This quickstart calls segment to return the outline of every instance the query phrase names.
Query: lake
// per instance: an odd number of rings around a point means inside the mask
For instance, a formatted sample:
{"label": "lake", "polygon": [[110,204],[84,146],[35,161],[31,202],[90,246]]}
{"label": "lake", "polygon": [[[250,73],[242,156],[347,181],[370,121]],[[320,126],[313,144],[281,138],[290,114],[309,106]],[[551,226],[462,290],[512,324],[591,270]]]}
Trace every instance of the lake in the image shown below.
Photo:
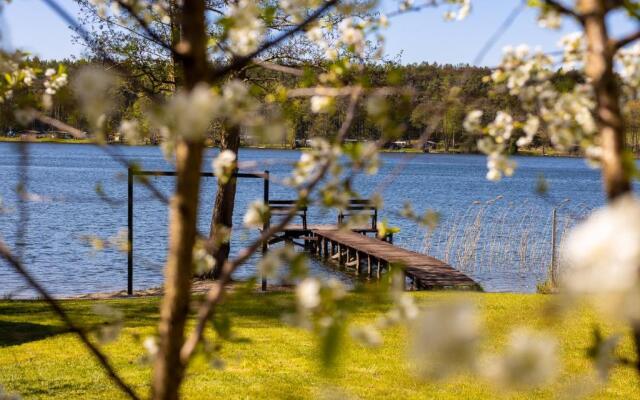
{"label": "lake", "polygon": [[[515,157],[518,167],[515,176],[495,183],[486,180],[485,157],[480,155],[450,155],[386,153],[381,155],[382,165],[377,176],[356,176],[353,186],[365,196],[380,192],[385,204],[379,215],[402,230],[394,238],[397,245],[441,258],[472,276],[488,291],[534,292],[538,282],[545,279],[551,260],[551,217],[553,208],[557,209],[556,228],[559,244],[564,233],[590,210],[604,203],[598,171],[589,168],[581,158]],[[55,295],[64,296],[126,289],[127,255],[113,248],[97,251],[86,242],[93,235],[105,238],[117,236],[127,225],[127,193],[126,170],[101,149],[91,145],[29,144],[28,193],[28,223],[23,227],[25,241],[17,243],[19,218],[16,191],[19,156],[16,143],[0,143],[0,194],[4,210],[0,216],[0,237],[19,252],[31,272]],[[167,208],[139,183],[135,188],[134,242],[135,246],[134,289],[160,286],[167,241]],[[277,183],[286,176],[301,152],[292,150],[241,149],[239,157],[242,162],[253,161],[251,168],[242,171],[270,171],[272,177],[271,198],[291,198],[291,190]],[[232,241],[233,253],[258,234],[242,228],[242,217],[250,201],[262,198],[262,180],[242,178],[239,183]],[[172,170],[158,147],[142,147],[112,147],[119,153],[147,169]],[[440,223],[432,233],[397,214],[408,200],[417,211],[432,209],[440,213]],[[0,264],[0,296],[28,297],[34,295],[7,265]],[[215,178],[203,178],[198,229],[208,232],[215,192]],[[324,276],[335,276],[348,283],[355,279],[349,272],[337,270],[317,260],[311,260],[311,273]],[[309,222],[333,223],[336,219],[336,213],[311,209]],[[233,276],[240,280],[251,276],[259,259],[257,254]],[[167,196],[172,192],[172,177],[155,177],[150,180]],[[545,196],[538,195],[536,188],[542,175],[549,186]],[[204,166],[208,169],[217,149],[208,149]],[[96,185],[101,187],[103,197],[96,194]]]}

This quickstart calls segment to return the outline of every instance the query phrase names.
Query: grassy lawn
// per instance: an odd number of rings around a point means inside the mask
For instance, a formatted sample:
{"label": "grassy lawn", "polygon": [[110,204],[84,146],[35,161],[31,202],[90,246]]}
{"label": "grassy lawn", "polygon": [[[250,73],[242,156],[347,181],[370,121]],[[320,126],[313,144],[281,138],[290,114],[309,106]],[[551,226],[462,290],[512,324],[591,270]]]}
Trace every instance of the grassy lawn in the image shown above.
{"label": "grassy lawn", "polygon": [[[365,348],[349,339],[339,365],[328,374],[320,370],[315,339],[311,333],[281,323],[281,312],[293,309],[293,295],[286,293],[271,293],[230,298],[222,309],[232,318],[234,335],[244,340],[223,344],[224,369],[216,369],[202,358],[196,360],[188,371],[183,393],[185,398],[196,399],[223,398],[434,398],[457,399],[480,398],[554,398],[567,387],[580,382],[574,376],[590,371],[590,362],[586,354],[594,324],[599,323],[594,312],[585,310],[561,321],[544,318],[544,306],[551,296],[516,294],[470,294],[478,303],[485,317],[488,350],[500,350],[511,327],[523,325],[552,329],[560,339],[564,371],[557,384],[544,390],[525,393],[502,393],[485,383],[466,377],[438,384],[416,381],[406,363],[406,330],[398,327],[384,332],[384,346],[374,349]],[[69,399],[113,399],[122,397],[73,335],[66,332],[44,303],[36,301],[0,301],[0,385],[24,398]],[[145,353],[139,341],[154,333],[158,310],[158,298],[139,298],[129,300],[65,301],[64,305],[77,320],[89,325],[99,324],[102,318],[95,313],[95,304],[102,303],[123,311],[126,317],[125,329],[116,341],[104,346],[105,351],[126,380],[142,394],[148,393],[150,367],[139,360]],[[640,392],[640,381],[629,368],[617,368],[608,386],[599,390],[594,398],[635,398]],[[391,305],[367,294],[351,294],[348,301],[353,324],[363,324],[372,321]],[[414,294],[421,304],[456,295],[448,293],[423,293]],[[631,341],[628,332],[622,343],[621,354],[633,357]],[[613,333],[612,326],[605,326],[604,332]]]}

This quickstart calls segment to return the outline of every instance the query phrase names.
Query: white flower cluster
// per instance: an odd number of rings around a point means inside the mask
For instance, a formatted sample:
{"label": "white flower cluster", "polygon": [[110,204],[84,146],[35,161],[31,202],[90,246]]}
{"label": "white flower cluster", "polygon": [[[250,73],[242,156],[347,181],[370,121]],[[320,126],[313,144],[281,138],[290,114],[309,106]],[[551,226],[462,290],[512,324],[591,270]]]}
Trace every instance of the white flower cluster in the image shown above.
{"label": "white flower cluster", "polygon": [[[471,111],[465,119],[464,128],[469,132],[486,134],[478,143],[478,148],[488,156],[488,179],[498,180],[504,175],[512,175],[515,164],[504,156],[516,127],[522,132],[515,144],[520,147],[530,145],[543,122],[554,147],[564,150],[578,144],[589,150],[588,155],[591,161],[597,162],[598,148],[595,138],[596,126],[593,111],[595,104],[591,86],[587,84],[576,84],[569,90],[560,91],[556,89],[550,79],[553,75],[553,60],[539,50],[533,52],[525,45],[514,47],[506,47],[500,66],[491,74],[490,79],[495,84],[505,87],[511,95],[517,96],[524,108],[529,112],[525,121],[514,121],[510,115],[502,110],[498,112],[494,121],[483,127],[481,122],[482,112],[478,110]],[[563,38],[560,43],[564,49],[562,63],[564,72],[583,65],[584,55],[584,41],[580,35],[572,34]]]}
{"label": "white flower cluster", "polygon": [[0,104],[7,100],[13,99],[14,90],[21,87],[31,87],[37,78],[36,70],[28,66],[21,67],[19,63],[4,57],[4,54],[0,54],[0,72],[3,76],[3,79],[0,79]]}
{"label": "white flower cluster", "polygon": [[329,36],[327,22],[326,24],[324,18],[320,23],[309,28],[306,33],[306,38],[311,42],[317,46],[324,51],[324,55],[328,60],[335,61],[338,57],[338,51],[335,46],[333,46],[328,42],[327,36]]}
{"label": "white flower cluster", "polygon": [[197,275],[201,275],[206,273],[210,271],[214,268],[215,264],[215,260],[211,254],[207,250],[205,245],[202,240],[198,240],[195,244],[193,250],[193,257],[194,273]]}
{"label": "white flower cluster", "polygon": [[45,94],[50,95],[54,95],[59,90],[67,84],[68,80],[67,74],[63,72],[54,70],[56,69],[48,68],[45,73],[46,80],[44,82]]}
{"label": "white flower cluster", "polygon": [[557,355],[557,343],[552,337],[522,329],[517,329],[511,333],[506,349],[500,354],[483,354],[481,350],[482,346],[482,326],[478,312],[473,304],[464,302],[438,304],[422,311],[410,324],[411,344],[409,357],[417,372],[423,378],[432,380],[442,379],[462,373],[471,372],[483,377],[493,383],[511,389],[532,389],[550,383],[559,373],[559,359]]}
{"label": "white flower cluster", "polygon": [[212,163],[212,167],[215,175],[222,184],[227,183],[232,176],[236,168],[236,155],[233,151],[229,150],[223,150],[218,156],[213,159]]}
{"label": "white flower cluster", "polygon": [[261,200],[256,200],[250,204],[248,209],[244,216],[243,221],[245,227],[250,228],[262,228],[265,222],[268,221],[270,213],[269,207]]}
{"label": "white flower cluster", "polygon": [[352,18],[346,18],[340,22],[338,27],[340,35],[340,42],[344,44],[351,51],[357,55],[361,56],[364,54],[365,46],[365,38],[364,29],[366,25],[364,21],[359,22]]}
{"label": "white flower cluster", "polygon": [[563,249],[566,267],[563,276],[563,285],[571,293],[579,295],[590,295],[592,299],[605,308],[609,313],[613,312],[621,316],[638,320],[640,312],[637,308],[637,303],[640,292],[639,274],[640,270],[640,200],[634,196],[628,195],[593,213],[590,217],[571,232]]}
{"label": "white flower cluster", "polygon": [[480,373],[493,382],[507,388],[520,390],[540,387],[551,382],[557,375],[559,371],[559,358],[557,352],[557,342],[553,337],[540,333],[533,332],[523,328],[511,332],[504,353],[498,356],[489,356],[481,362]]}
{"label": "white flower cluster", "polygon": [[332,144],[323,138],[315,138],[311,140],[311,149],[302,153],[299,160],[296,164],[291,178],[287,179],[286,183],[294,187],[301,186],[314,176],[314,173],[321,164],[326,163],[333,163],[342,153],[340,146]]}
{"label": "white flower cluster", "polygon": [[594,136],[597,128],[593,114],[595,103],[590,85],[578,84],[571,91],[560,93],[556,91],[550,91],[540,99],[540,116],[545,123],[552,143],[556,148],[565,149],[576,144],[582,144],[586,147],[593,144]]}
{"label": "white flower cluster", "polygon": [[494,120],[486,128],[482,128],[481,120],[483,113],[479,110],[472,110],[466,117],[463,123],[463,127],[470,132],[478,132],[485,131],[489,134],[478,141],[478,146],[479,150],[488,155],[487,164],[487,179],[494,181],[500,180],[503,175],[510,176],[514,173],[515,163],[504,155],[508,142],[514,129],[513,118],[505,112],[499,111]]}
{"label": "white flower cluster", "polygon": [[313,277],[307,277],[298,284],[296,288],[296,298],[299,309],[305,312],[311,312],[321,306],[323,300],[328,300],[332,301],[341,300],[346,295],[346,291],[344,285],[333,277],[326,281],[321,281],[317,278]]}
{"label": "white flower cluster", "polygon": [[332,108],[335,102],[334,98],[331,96],[315,95],[310,98],[310,106],[312,113],[328,113]]}
{"label": "white flower cluster", "polygon": [[[126,5],[147,24],[151,24],[155,20],[159,21],[164,24],[168,24],[171,22],[169,13],[170,5],[167,0],[121,0]],[[128,26],[134,21],[123,12],[123,7],[117,1],[109,0],[88,0],[89,4],[93,6],[97,15],[103,19],[113,18],[117,19],[120,24]]]}
{"label": "white flower cluster", "polygon": [[180,91],[170,98],[161,111],[155,115],[152,121],[162,134],[164,139],[162,144],[166,155],[171,153],[178,137],[190,140],[201,140],[204,136],[214,120],[219,120],[229,125],[259,124],[262,120],[257,117],[258,101],[250,95],[248,86],[237,80],[231,80],[222,87],[222,93],[218,93],[211,88],[204,84],[200,84],[189,92]]}
{"label": "white flower cluster", "polygon": [[530,83],[545,82],[551,77],[552,73],[551,69],[553,62],[551,58],[538,49],[532,52],[527,45],[520,45],[516,47],[506,46],[503,50],[503,57],[499,66],[491,75],[491,80],[496,84],[504,84],[508,89],[510,94],[518,96],[529,102],[536,98],[540,94],[539,89]]}
{"label": "white flower cluster", "polygon": [[583,32],[578,31],[566,35],[561,38],[558,44],[563,50],[563,54],[561,64],[562,71],[566,72],[582,68],[584,66],[586,59],[586,41]]}
{"label": "white flower cluster", "polygon": [[309,10],[317,8],[321,3],[322,5],[322,0],[280,0],[279,5],[284,12],[290,16],[292,22],[298,24],[300,23],[307,17]]}
{"label": "white flower cluster", "polygon": [[546,7],[542,6],[537,21],[539,26],[543,28],[552,29],[557,29],[561,28],[562,24],[562,17],[560,13],[554,8],[550,7]]}
{"label": "white flower cluster", "polygon": [[619,50],[616,55],[616,59],[620,66],[619,72],[621,76],[626,84],[625,88],[628,93],[626,93],[629,98],[637,98],[640,93],[640,41],[633,46]]}
{"label": "white flower cluster", "polygon": [[77,99],[83,112],[96,132],[97,133],[103,132],[107,118],[114,106],[112,90],[116,83],[115,77],[106,70],[96,67],[86,67],[74,74],[74,79],[72,80],[73,92]]}
{"label": "white flower cluster", "polygon": [[444,16],[445,20],[451,21],[452,20],[457,20],[459,21],[464,19],[470,14],[471,10],[471,0],[446,0],[446,3],[448,3],[457,8],[455,8],[445,12]]}
{"label": "white flower cluster", "polygon": [[[259,270],[262,277],[273,278],[277,278],[281,267],[288,264],[290,267],[289,277],[293,277],[299,274],[303,274],[308,270],[307,259],[302,252],[296,252],[292,245],[286,245],[282,247],[270,249],[260,261],[259,266]],[[261,207],[263,204],[258,205],[262,212],[268,213],[268,209]],[[257,217],[263,218],[259,214]]]}
{"label": "white flower cluster", "polygon": [[54,68],[50,68],[45,71],[45,79],[43,84],[45,89],[42,100],[45,108],[48,109],[52,106],[52,96],[56,94],[60,89],[67,85],[68,81],[68,76],[64,71],[60,69],[57,72]]}
{"label": "white flower cluster", "polygon": [[199,84],[192,90],[188,92],[184,91],[180,91],[170,98],[165,107],[162,118],[164,125],[172,135],[195,140],[202,138],[206,131],[221,108],[221,101],[220,96],[215,93],[206,84]]}
{"label": "white flower cluster", "polygon": [[419,375],[426,379],[441,379],[455,374],[473,369],[479,352],[480,338],[480,321],[474,306],[468,303],[448,303],[423,311],[414,321],[410,330],[412,337],[409,356],[415,365]]}
{"label": "white flower cluster", "polygon": [[256,2],[249,0],[241,0],[231,5],[227,16],[231,22],[231,24],[228,30],[229,48],[234,55],[245,56],[255,51],[259,46],[263,39],[265,32],[265,26],[264,22],[261,18],[261,11]]}
{"label": "white flower cluster", "polygon": [[119,129],[118,127],[118,132],[121,136],[125,138],[126,142],[133,145],[141,143],[142,138],[141,137],[139,127],[139,121],[123,119],[120,124]]}

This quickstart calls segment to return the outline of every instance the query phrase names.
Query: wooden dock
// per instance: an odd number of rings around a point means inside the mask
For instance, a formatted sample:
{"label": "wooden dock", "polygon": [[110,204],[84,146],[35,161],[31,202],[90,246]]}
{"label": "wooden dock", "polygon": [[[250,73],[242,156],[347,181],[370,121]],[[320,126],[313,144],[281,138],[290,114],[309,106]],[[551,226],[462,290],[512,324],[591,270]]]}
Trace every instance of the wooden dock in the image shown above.
{"label": "wooden dock", "polygon": [[365,274],[369,277],[375,277],[379,278],[384,270],[389,269],[390,265],[395,265],[403,269],[414,290],[437,289],[454,289],[479,290],[480,286],[472,279],[449,265],[435,258],[398,247],[386,241],[371,237],[359,232],[325,226],[310,230],[311,239],[308,246],[309,250],[327,259],[334,259],[341,265],[352,267],[357,275]]}
{"label": "wooden dock", "polygon": [[[391,266],[401,267],[414,290],[435,289],[459,289],[480,290],[480,286],[469,277],[445,263],[435,258],[398,247],[393,244],[393,235],[388,235],[384,238],[377,238],[377,229],[378,209],[368,200],[352,199],[346,211],[339,214],[337,225],[307,225],[307,207],[296,207],[294,200],[271,200],[269,205],[273,215],[287,214],[295,207],[296,212],[302,223],[298,225],[288,225],[282,233],[271,238],[264,246],[263,251],[270,245],[282,242],[295,244],[326,259],[334,260],[342,266],[354,268],[356,274],[379,279],[384,271],[389,270]],[[347,227],[346,218],[356,215],[370,217],[370,223]],[[263,288],[267,287],[264,280]]]}

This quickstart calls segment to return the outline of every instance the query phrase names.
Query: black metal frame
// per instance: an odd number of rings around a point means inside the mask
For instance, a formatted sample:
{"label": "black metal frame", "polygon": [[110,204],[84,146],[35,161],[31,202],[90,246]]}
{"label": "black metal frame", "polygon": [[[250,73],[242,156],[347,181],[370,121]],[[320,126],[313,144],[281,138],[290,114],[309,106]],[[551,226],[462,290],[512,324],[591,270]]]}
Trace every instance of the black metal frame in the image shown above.
{"label": "black metal frame", "polygon": [[[130,167],[128,170],[128,177],[127,181],[128,187],[128,247],[127,251],[128,261],[128,270],[127,291],[128,295],[133,295],[133,192],[134,176],[175,176],[178,174],[174,171],[162,171],[140,170],[134,169]],[[234,178],[242,178],[263,179],[263,200],[265,204],[269,204],[269,170],[262,173],[241,173],[236,170],[233,175]],[[215,174],[211,172],[201,172],[200,177],[215,177]],[[264,254],[268,249],[268,241],[264,240],[262,244],[262,250]],[[266,290],[267,284],[266,278],[262,277],[262,291]],[[270,222],[266,220],[263,226],[263,231],[269,229]]]}
{"label": "black metal frame", "polygon": [[[345,217],[355,215],[360,215],[364,211],[373,211],[370,215],[371,219],[371,231],[377,231],[377,224],[378,212],[377,207],[372,204],[371,200],[367,199],[350,199],[347,208],[346,213],[340,211],[338,218],[338,225],[342,225],[344,223]],[[356,212],[349,212],[354,211]]]}

